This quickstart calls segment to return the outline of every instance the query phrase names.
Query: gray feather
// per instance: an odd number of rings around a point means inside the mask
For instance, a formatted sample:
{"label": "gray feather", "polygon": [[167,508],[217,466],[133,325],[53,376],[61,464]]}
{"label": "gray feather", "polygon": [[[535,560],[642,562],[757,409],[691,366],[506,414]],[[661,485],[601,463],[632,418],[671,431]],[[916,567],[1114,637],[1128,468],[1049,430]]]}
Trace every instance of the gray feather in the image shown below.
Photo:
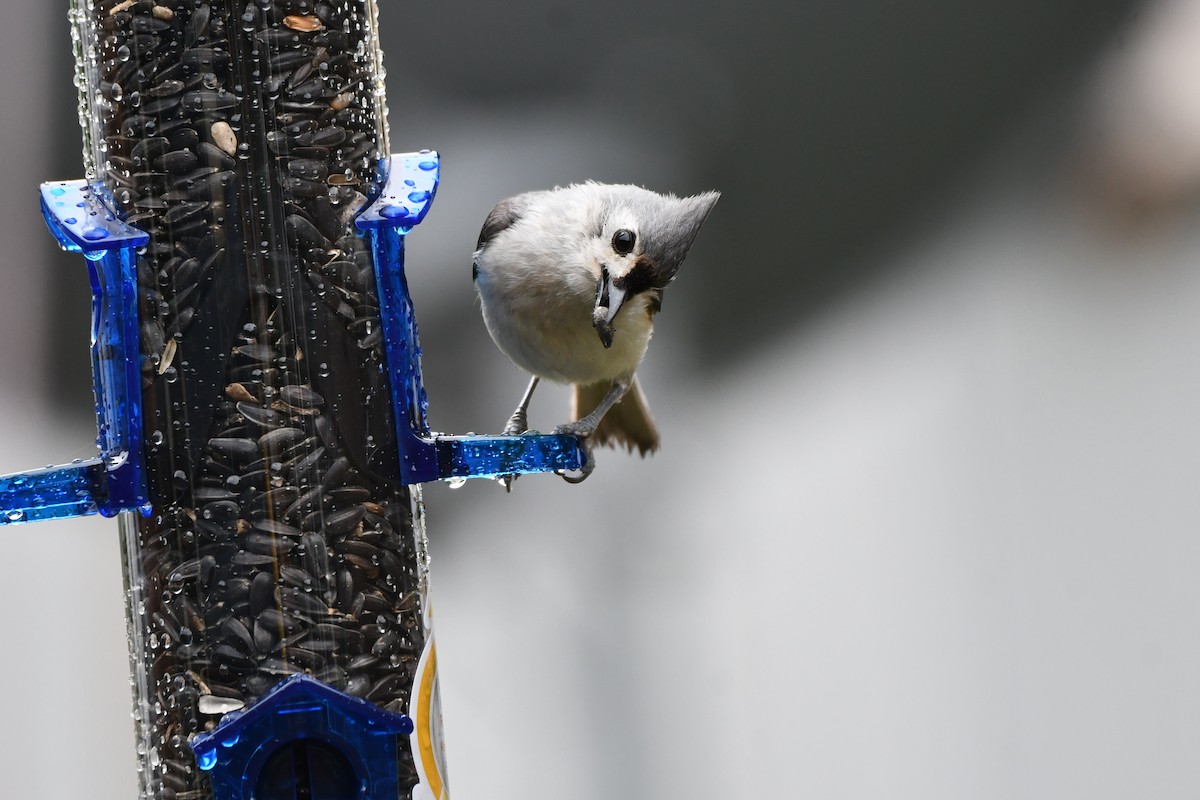
{"label": "gray feather", "polygon": [[478,238],[472,266],[472,281],[478,280],[479,268],[478,259],[480,251],[498,235],[519,221],[528,206],[528,193],[503,200],[498,203],[491,209],[484,222]]}
{"label": "gray feather", "polygon": [[662,288],[673,279],[687,255],[704,221],[720,196],[718,192],[708,192],[703,194],[687,198],[659,197],[660,202],[650,209],[641,222],[641,235],[644,239],[644,251],[655,267],[656,279],[653,285]]}
{"label": "gray feather", "polygon": [[528,206],[527,195],[519,195],[499,202],[491,209],[484,222],[477,241],[476,250],[481,249],[500,233],[513,225],[522,217]]}
{"label": "gray feather", "polygon": [[646,262],[653,275],[649,283],[656,288],[663,288],[674,278],[690,249],[703,223],[720,196],[719,192],[711,191],[688,197],[680,198],[670,194],[664,195],[632,185],[609,186],[606,200],[610,210],[620,207],[628,208],[638,220],[641,245]]}

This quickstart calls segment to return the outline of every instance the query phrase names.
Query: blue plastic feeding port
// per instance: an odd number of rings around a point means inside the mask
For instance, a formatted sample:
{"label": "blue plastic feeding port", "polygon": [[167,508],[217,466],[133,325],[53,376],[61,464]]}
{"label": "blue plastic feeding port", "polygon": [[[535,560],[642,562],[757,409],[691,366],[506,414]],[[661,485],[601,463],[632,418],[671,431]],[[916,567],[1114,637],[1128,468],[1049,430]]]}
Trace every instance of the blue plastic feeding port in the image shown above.
{"label": "blue plastic feeding port", "polygon": [[365,700],[346,695],[306,675],[294,675],[276,686],[245,710],[227,713],[213,731],[196,735],[190,742],[200,768],[210,774],[214,800],[297,800],[366,800],[398,796],[398,737],[411,734],[415,725],[407,715],[390,713]]}
{"label": "blue plastic feeding port", "polygon": [[44,183],[41,188],[41,210],[51,232],[63,248],[86,256],[93,294],[92,339],[93,376],[100,455],[94,458],[0,477],[0,525],[100,513],[109,517],[125,509],[149,509],[141,446],[142,427],[136,273],[136,250],[149,242],[149,235],[123,222],[85,180]]}
{"label": "blue plastic feeding port", "polygon": [[149,234],[123,222],[85,180],[46,182],[40,188],[42,213],[51,231],[65,249],[90,255],[100,254],[118,248],[138,248],[149,244]]}
{"label": "blue plastic feeding port", "polygon": [[435,151],[425,150],[418,152],[391,156],[385,164],[386,176],[383,188],[376,200],[360,213],[356,221],[356,226],[363,231],[382,228],[402,228],[405,234],[424,219],[430,209],[440,181],[440,156]]}
{"label": "blue plastic feeding port", "polygon": [[391,383],[400,454],[402,482],[410,484],[450,478],[491,477],[514,474],[582,469],[588,457],[580,439],[572,435],[527,433],[517,436],[453,436],[432,434],[428,422],[428,401],[422,378],[418,326],[404,271],[404,236],[427,215],[440,180],[440,159],[436,151],[426,151],[392,156],[387,164],[387,177],[381,194],[356,220],[357,227],[369,236],[375,261],[386,356]]}

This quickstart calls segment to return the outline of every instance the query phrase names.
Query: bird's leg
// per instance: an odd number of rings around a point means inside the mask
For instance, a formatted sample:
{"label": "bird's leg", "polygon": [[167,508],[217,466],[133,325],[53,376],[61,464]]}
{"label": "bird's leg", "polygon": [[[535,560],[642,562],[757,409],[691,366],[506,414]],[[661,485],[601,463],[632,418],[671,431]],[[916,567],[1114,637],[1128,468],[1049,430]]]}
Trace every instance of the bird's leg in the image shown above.
{"label": "bird's leg", "polygon": [[509,419],[503,431],[503,435],[518,435],[528,431],[527,410],[533,393],[540,380],[537,376],[533,376],[519,404]]}
{"label": "bird's leg", "polygon": [[[518,406],[510,417],[501,435],[520,435],[528,430],[527,411],[533,393],[540,380],[537,376],[533,376]],[[498,479],[506,492],[511,492],[512,485],[519,476],[516,472],[502,475]]]}
{"label": "bird's leg", "polygon": [[554,430],[555,434],[567,434],[580,437],[583,441],[587,460],[578,476],[569,476],[563,471],[556,472],[570,483],[580,483],[593,472],[595,467],[592,446],[590,438],[604,416],[628,391],[631,384],[631,380],[620,380],[614,382],[608,393],[594,410],[580,420],[560,425]]}
{"label": "bird's leg", "polygon": [[630,388],[631,381],[627,379],[615,381],[609,391],[593,411],[586,416],[579,420],[560,425],[553,431],[557,434],[569,434],[584,438],[590,437],[595,431],[600,422],[609,409],[619,401]]}

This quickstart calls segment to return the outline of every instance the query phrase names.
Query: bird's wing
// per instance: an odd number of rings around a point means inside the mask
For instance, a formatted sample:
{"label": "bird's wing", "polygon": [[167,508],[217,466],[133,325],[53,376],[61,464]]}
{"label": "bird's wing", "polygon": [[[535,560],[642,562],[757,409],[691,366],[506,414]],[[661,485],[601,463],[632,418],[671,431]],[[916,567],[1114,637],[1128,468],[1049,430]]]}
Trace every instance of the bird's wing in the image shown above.
{"label": "bird's wing", "polygon": [[476,250],[481,249],[504,230],[510,227],[520,219],[529,205],[525,195],[519,195],[499,202],[491,209],[484,222],[477,243]]}
{"label": "bird's wing", "polygon": [[479,267],[478,262],[480,254],[484,247],[503,231],[515,224],[523,215],[528,205],[526,195],[519,195],[499,202],[490,211],[485,220],[478,238],[472,266],[472,278],[474,282],[478,277]]}

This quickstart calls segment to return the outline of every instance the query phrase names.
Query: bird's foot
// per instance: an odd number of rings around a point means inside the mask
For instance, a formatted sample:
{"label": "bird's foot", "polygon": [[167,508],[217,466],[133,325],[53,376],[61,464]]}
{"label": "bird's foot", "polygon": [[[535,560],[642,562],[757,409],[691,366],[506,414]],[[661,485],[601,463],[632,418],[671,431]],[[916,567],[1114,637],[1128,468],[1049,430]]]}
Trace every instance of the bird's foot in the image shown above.
{"label": "bird's foot", "polygon": [[596,424],[583,420],[570,422],[559,425],[554,430],[554,434],[559,435],[572,435],[584,439],[589,439],[596,429]]}
{"label": "bird's foot", "polygon": [[[518,436],[528,431],[527,409],[523,406],[517,408],[510,417],[501,433],[505,436]],[[513,485],[519,476],[516,472],[499,476],[497,479],[506,492],[511,492]]]}
{"label": "bird's foot", "polygon": [[507,422],[505,427],[502,432],[502,435],[511,436],[519,435],[525,433],[528,429],[528,422],[526,409],[522,407],[515,410]]}
{"label": "bird's foot", "polygon": [[581,483],[591,475],[595,468],[594,456],[591,436],[595,430],[595,425],[580,421],[566,423],[555,428],[554,433],[572,435],[580,438],[584,451],[586,460],[578,474],[573,475],[564,470],[556,470],[555,473],[571,484]]}

